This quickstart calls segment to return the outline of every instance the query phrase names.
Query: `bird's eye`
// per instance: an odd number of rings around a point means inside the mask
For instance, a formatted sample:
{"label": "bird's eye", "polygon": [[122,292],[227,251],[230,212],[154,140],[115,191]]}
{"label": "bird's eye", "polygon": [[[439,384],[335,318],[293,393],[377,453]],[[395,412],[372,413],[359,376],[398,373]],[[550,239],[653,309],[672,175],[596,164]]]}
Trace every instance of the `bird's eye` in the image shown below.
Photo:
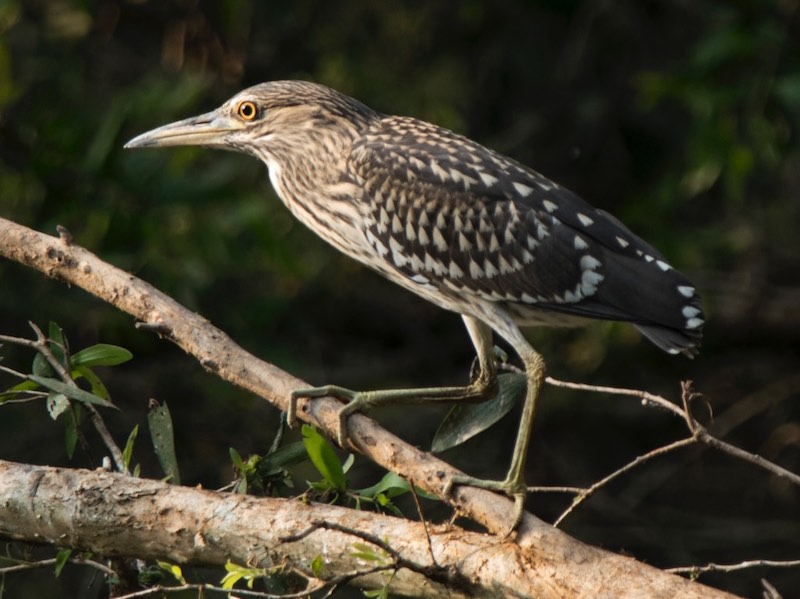
{"label": "bird's eye", "polygon": [[238,105],[237,109],[237,113],[239,117],[246,121],[252,121],[256,119],[258,115],[258,107],[254,102],[250,101],[243,101]]}

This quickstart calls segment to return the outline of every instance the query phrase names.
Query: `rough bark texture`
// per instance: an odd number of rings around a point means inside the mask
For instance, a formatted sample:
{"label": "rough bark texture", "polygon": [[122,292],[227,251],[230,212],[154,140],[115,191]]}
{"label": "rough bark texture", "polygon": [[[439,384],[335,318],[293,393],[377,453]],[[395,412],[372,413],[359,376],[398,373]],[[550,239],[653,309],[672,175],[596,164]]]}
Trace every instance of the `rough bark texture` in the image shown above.
{"label": "rough bark texture", "polygon": [[[430,546],[422,524],[391,517],[320,504],[307,504],[297,500],[260,498],[181,487],[100,470],[66,469],[0,462],[0,535],[87,550],[106,556],[168,559],[173,562],[221,565],[227,561],[265,568],[281,565],[311,574],[310,564],[316,556],[324,557],[323,579],[373,566],[352,556],[354,543],[365,543],[358,533],[384,540],[414,568],[401,568],[391,581],[392,593],[430,597],[723,597],[728,596],[675,577],[663,577],[667,584],[652,586],[641,574],[642,565],[627,559],[628,567],[604,571],[608,564],[601,554],[575,551],[556,557],[543,551],[528,551],[510,540],[441,526],[430,526]],[[390,573],[375,573],[356,580],[360,585],[372,588],[384,586]],[[312,522],[333,522],[340,530],[320,528],[297,540],[285,541],[308,529]]]}
{"label": "rough bark texture", "polygon": [[[197,314],[187,310],[168,296],[133,276],[103,262],[90,252],[61,239],[45,235],[0,218],[0,254],[85,290],[153,327],[200,361],[204,367],[226,380],[258,395],[282,410],[287,408],[291,390],[309,385],[271,364],[258,360]],[[488,562],[503,559],[509,589],[520,589],[523,581],[529,583],[523,595],[542,597],[725,597],[729,595],[663,572],[630,559],[583,544],[527,513],[512,543],[493,536],[489,538],[490,550],[481,550],[478,557]],[[403,476],[427,491],[443,498],[445,482],[459,471],[429,454],[408,445],[363,415],[357,414],[349,419],[348,428],[355,449],[382,466]],[[479,522],[492,532],[503,536],[508,527],[513,503],[506,498],[487,491],[470,487],[457,487],[449,501],[463,514]],[[338,400],[322,399],[311,403],[301,402],[300,418],[330,433],[335,430]],[[146,535],[134,538],[143,544],[138,555],[150,554],[141,550],[150,542]],[[295,516],[296,532],[304,527],[308,521]],[[371,520],[379,517],[364,513],[359,517]],[[218,517],[224,520],[226,512],[222,510]],[[168,508],[163,517],[174,513]]]}

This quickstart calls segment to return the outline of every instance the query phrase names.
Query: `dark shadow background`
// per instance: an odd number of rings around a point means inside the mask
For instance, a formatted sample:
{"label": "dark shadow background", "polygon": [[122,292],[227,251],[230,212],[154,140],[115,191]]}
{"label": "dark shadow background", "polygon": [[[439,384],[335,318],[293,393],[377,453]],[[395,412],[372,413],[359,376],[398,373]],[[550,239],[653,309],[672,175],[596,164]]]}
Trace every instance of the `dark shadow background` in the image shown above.
{"label": "dark shadow background", "polygon": [[[800,37],[796,1],[511,0],[395,3],[150,0],[6,0],[0,3],[0,215],[49,233],[64,224],[82,246],[154,284],[206,317],[254,353],[315,384],[331,382],[360,389],[462,383],[474,354],[458,316],[440,311],[335,253],[291,218],[268,184],[264,166],[249,158],[199,149],[123,151],[123,142],[146,129],[211,109],[246,85],[277,78],[309,79],[333,86],[384,112],[413,115],[442,124],[532,166],[619,217],[693,278],[704,297],[709,318],[702,354],[692,362],[661,353],[629,327],[602,323],[577,331],[532,331],[530,336],[556,378],[645,389],[678,399],[680,380],[693,379],[727,440],[798,473],[800,464]],[[800,559],[800,489],[714,450],[688,449],[650,463],[605,488],[563,524],[570,535],[663,567],[750,559]],[[265,403],[214,379],[171,344],[134,328],[130,318],[86,295],[7,261],[0,266],[0,333],[28,335],[27,321],[62,324],[74,349],[102,341],[133,350],[135,360],[107,372],[106,382],[122,412],[106,416],[121,444],[135,423],[145,426],[148,398],[169,402],[174,417],[183,482],[213,488],[232,478],[228,449],[265,453],[278,423],[278,413]],[[536,424],[528,471],[529,484],[586,485],[651,449],[685,435],[680,421],[627,399],[546,389]],[[33,463],[97,467],[101,445],[66,460],[62,427],[37,403],[0,409],[0,458]],[[507,466],[517,419],[508,417],[487,433],[442,456],[473,474],[500,477]],[[75,566],[56,579],[38,572],[8,575],[5,588],[14,596],[96,597],[103,591],[99,579]],[[763,576],[789,598],[800,590],[800,569],[755,569],[700,580],[751,597],[759,597]],[[379,410],[376,417],[407,440],[428,448],[443,408]],[[527,505],[551,522],[570,502],[565,496],[536,496]],[[161,477],[143,429],[135,454],[145,476]],[[355,487],[372,485],[383,473],[359,460],[350,475]],[[4,346],[5,364],[26,366],[32,356]],[[448,516],[438,503],[425,503],[428,518]],[[297,485],[317,475],[307,467],[297,471]]]}

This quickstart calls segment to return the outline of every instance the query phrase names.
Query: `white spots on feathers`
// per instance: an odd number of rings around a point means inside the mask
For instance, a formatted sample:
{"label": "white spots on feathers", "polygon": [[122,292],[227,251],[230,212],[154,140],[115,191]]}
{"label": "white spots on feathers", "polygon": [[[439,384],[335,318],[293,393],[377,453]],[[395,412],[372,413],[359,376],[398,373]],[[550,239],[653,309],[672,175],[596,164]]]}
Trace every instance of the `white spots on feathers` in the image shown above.
{"label": "white spots on feathers", "polygon": [[513,182],[512,185],[517,193],[523,197],[527,197],[533,192],[533,188],[529,186],[519,182]]}
{"label": "white spots on feathers", "polygon": [[584,296],[591,296],[596,292],[599,285],[604,279],[603,275],[592,270],[584,270],[581,279],[581,291]]}
{"label": "white spots on feathers", "polygon": [[582,271],[580,287],[579,292],[576,288],[576,294],[585,297],[591,296],[596,292],[599,285],[604,279],[605,276],[595,271],[602,265],[599,259],[587,254],[580,258],[580,267]]}
{"label": "white spots on feathers", "polygon": [[629,242],[623,238],[618,236],[616,236],[616,240],[622,248],[626,248],[629,246]]}
{"label": "white spots on feathers", "polygon": [[392,233],[397,234],[403,231],[403,226],[397,214],[395,213],[392,218]]}
{"label": "white spots on feathers", "polygon": [[484,272],[478,264],[474,260],[470,259],[469,265],[469,269],[470,277],[474,279],[478,279],[484,276]]}
{"label": "white spots on feathers", "polygon": [[479,176],[484,185],[488,187],[492,186],[498,182],[498,178],[490,174],[482,172],[478,172]]}
{"label": "white spots on feathers", "polygon": [[515,270],[501,253],[498,257],[498,265],[499,271],[501,275],[509,274]]}
{"label": "white spots on feathers", "polygon": [[548,213],[553,213],[559,207],[554,202],[548,199],[544,199],[542,203],[545,209]]}
{"label": "white spots on feathers", "polygon": [[431,160],[429,164],[430,170],[443,181],[449,179],[449,173],[440,166],[436,160]]}
{"label": "white spots on feathers", "polygon": [[411,221],[406,224],[405,230],[406,238],[412,242],[416,240],[417,236],[416,232]]}
{"label": "white spots on feathers", "polygon": [[374,236],[371,229],[367,229],[366,235],[367,237],[367,241],[376,249],[378,253],[381,257],[385,256],[388,252],[388,248],[384,245],[380,239]]}
{"label": "white spots on feathers", "polygon": [[656,263],[659,268],[663,271],[665,272],[669,271],[672,267],[667,263],[661,260],[657,260]]}
{"label": "white spots on feathers", "polygon": [[583,226],[588,227],[594,223],[594,220],[592,219],[588,216],[584,214],[579,212],[577,216],[579,220],[582,224]]}
{"label": "white spots on feathers", "polygon": [[379,212],[379,216],[377,224],[377,229],[380,234],[384,234],[387,232],[390,219],[388,213],[385,208],[381,207]]}
{"label": "white spots on feathers", "polygon": [[433,236],[433,242],[437,250],[443,253],[447,251],[448,247],[446,240],[445,240],[439,227],[435,227],[432,232]]}
{"label": "white spots on feathers", "polygon": [[419,284],[425,285],[429,285],[430,282],[428,278],[423,275],[419,274],[418,274],[411,277],[411,280]]}
{"label": "white spots on feathers", "polygon": [[472,244],[463,233],[459,231],[458,236],[458,240],[459,250],[463,252],[468,252],[473,248]]}
{"label": "white spots on feathers", "polygon": [[687,305],[682,310],[682,314],[687,320],[685,325],[687,329],[694,329],[699,328],[703,324],[704,320],[698,316],[702,313],[701,311],[697,306]]}
{"label": "white spots on feathers", "polygon": [[702,325],[704,321],[702,319],[694,317],[696,318],[687,319],[686,328],[689,329],[694,329],[698,328]]}
{"label": "white spots on feathers", "polygon": [[419,242],[421,246],[426,246],[430,243],[430,239],[427,232],[427,229],[421,226],[418,233]]}
{"label": "white spots on feathers", "polygon": [[693,318],[700,314],[701,310],[694,306],[688,305],[683,308],[682,312],[683,316],[688,319]]}
{"label": "white spots on feathers", "polygon": [[587,254],[581,257],[580,262],[580,266],[581,270],[594,270],[602,264],[598,259],[593,256]]}
{"label": "white spots on feathers", "polygon": [[575,235],[574,240],[574,249],[578,251],[588,249],[589,247],[588,243],[584,239],[578,235]]}

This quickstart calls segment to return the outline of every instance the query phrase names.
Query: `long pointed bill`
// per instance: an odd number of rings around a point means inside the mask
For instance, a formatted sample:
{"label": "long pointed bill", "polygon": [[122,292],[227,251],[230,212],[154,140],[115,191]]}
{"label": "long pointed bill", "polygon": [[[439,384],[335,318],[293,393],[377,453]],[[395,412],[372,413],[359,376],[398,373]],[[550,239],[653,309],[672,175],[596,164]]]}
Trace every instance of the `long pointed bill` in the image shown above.
{"label": "long pointed bill", "polygon": [[242,129],[246,126],[242,122],[227,115],[220,115],[217,110],[207,113],[165,125],[142,134],[128,141],[123,147],[128,148],[160,147],[167,146],[204,146],[213,147],[224,146],[228,134]]}

